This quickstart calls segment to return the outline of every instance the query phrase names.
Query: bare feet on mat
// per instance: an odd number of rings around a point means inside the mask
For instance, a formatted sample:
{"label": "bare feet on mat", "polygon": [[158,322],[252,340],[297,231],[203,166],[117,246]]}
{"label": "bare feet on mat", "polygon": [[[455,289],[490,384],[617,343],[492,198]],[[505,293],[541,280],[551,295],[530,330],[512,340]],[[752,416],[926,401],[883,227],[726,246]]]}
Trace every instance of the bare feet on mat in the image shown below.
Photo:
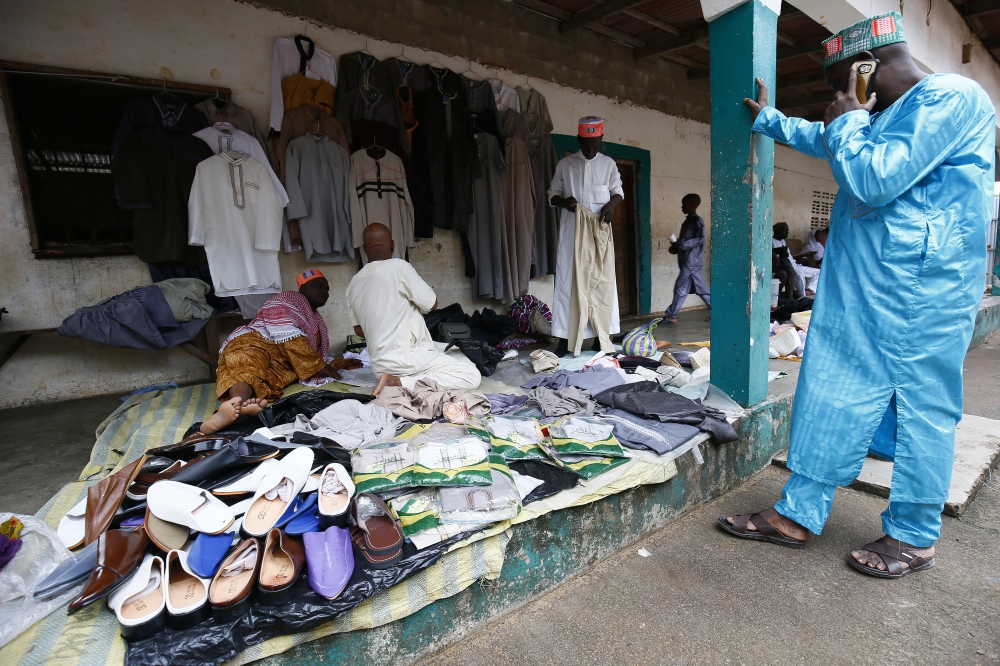
{"label": "bare feet on mat", "polygon": [[387,387],[397,387],[402,386],[400,379],[397,377],[388,373],[383,373],[380,377],[377,386],[371,395],[378,396],[382,390]]}
{"label": "bare feet on mat", "polygon": [[205,434],[212,434],[234,423],[240,417],[242,400],[238,397],[234,397],[221,403],[217,411],[208,419],[203,422],[199,432]]}
{"label": "bare feet on mat", "polygon": [[236,422],[241,422],[253,417],[262,412],[268,406],[268,401],[265,399],[250,398],[242,402],[240,409],[240,413]]}

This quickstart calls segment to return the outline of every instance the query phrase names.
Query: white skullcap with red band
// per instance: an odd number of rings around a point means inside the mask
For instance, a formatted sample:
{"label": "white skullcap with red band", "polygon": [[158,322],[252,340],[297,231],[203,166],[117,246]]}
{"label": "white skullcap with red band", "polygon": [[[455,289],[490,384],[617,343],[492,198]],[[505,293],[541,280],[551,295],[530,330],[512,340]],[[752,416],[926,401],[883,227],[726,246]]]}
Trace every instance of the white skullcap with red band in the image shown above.
{"label": "white skullcap with red band", "polygon": [[604,131],[604,119],[596,116],[588,116],[580,119],[578,127],[578,137],[584,138],[589,137],[603,137]]}

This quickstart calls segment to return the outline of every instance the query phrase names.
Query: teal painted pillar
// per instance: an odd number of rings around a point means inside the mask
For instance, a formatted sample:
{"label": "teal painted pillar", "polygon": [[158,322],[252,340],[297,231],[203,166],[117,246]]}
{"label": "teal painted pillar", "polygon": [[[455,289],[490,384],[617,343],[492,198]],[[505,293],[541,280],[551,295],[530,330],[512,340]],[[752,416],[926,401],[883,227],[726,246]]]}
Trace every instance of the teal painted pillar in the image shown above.
{"label": "teal painted pillar", "polygon": [[768,365],[774,148],[772,140],[751,132],[751,116],[742,99],[757,96],[756,77],[763,78],[774,96],[777,14],[757,0],[751,0],[710,21],[711,93],[711,275],[712,309],[711,342],[711,381],[745,407],[766,399]]}

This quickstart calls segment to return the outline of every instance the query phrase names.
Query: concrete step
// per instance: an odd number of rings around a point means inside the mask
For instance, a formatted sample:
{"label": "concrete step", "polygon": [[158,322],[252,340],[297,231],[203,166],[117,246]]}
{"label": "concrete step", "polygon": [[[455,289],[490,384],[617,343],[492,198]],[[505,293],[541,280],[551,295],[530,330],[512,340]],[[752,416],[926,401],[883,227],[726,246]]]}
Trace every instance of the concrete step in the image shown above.
{"label": "concrete step", "polygon": [[[953,516],[961,516],[981,487],[989,481],[993,468],[1000,458],[1000,421],[965,414],[956,429],[955,457],[952,480],[944,513]],[[892,476],[893,463],[869,457],[865,460],[861,473],[850,487],[888,499]],[[787,467],[787,449],[774,456],[772,464],[781,467]]]}

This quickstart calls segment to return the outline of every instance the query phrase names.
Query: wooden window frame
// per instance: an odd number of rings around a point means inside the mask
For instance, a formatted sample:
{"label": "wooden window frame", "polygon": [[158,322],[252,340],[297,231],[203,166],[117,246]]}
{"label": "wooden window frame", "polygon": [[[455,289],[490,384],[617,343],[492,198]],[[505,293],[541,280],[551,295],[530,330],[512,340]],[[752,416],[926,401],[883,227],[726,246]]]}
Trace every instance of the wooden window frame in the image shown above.
{"label": "wooden window frame", "polygon": [[15,113],[8,86],[7,72],[54,75],[78,78],[106,79],[110,82],[140,85],[164,91],[175,90],[217,95],[229,102],[232,96],[230,88],[211,85],[195,84],[85,70],[79,70],[0,60],[0,95],[7,124],[24,207],[31,249],[36,258],[67,258],[124,255],[135,255],[132,247],[110,246],[82,246],[77,249],[65,249],[55,250],[43,248],[36,227],[28,177],[27,165]]}

